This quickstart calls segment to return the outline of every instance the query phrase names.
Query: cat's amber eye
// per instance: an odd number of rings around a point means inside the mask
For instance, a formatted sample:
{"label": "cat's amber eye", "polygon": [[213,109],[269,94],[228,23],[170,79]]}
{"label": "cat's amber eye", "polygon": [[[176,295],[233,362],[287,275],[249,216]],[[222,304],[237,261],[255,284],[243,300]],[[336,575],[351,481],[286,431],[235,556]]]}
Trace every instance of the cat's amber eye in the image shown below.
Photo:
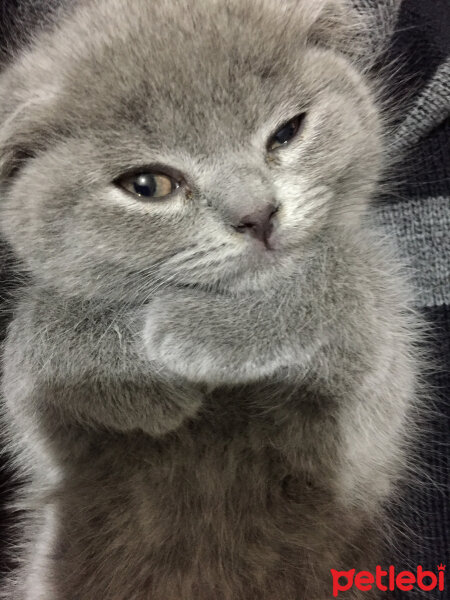
{"label": "cat's amber eye", "polygon": [[160,173],[142,172],[120,177],[116,182],[119,186],[137,196],[144,199],[161,199],[170,195],[181,185],[172,177],[168,175]]}
{"label": "cat's amber eye", "polygon": [[302,113],[287,122],[274,133],[270,138],[267,145],[268,151],[273,151],[281,147],[286,145],[300,133],[303,127],[306,114]]}

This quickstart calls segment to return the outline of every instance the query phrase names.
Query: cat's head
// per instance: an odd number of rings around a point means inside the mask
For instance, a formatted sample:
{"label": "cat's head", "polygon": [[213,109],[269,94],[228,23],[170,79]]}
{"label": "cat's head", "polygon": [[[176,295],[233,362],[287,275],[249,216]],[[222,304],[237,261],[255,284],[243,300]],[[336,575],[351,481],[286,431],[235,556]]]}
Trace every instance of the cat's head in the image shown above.
{"label": "cat's head", "polygon": [[3,232],[34,276],[65,293],[143,301],[160,285],[199,285],[244,290],[273,284],[284,274],[288,274],[309,250],[315,238],[333,227],[355,226],[377,180],[381,153],[379,112],[352,49],[358,38],[343,1],[323,0],[100,0],[84,2],[51,33],[44,35],[0,77],[0,126],[1,212]]}

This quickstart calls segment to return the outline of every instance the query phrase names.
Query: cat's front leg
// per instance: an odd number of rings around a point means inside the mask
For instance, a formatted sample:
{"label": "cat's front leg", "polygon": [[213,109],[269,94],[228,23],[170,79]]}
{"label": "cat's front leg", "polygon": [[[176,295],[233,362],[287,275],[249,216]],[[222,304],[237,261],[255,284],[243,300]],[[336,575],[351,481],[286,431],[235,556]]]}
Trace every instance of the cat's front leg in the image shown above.
{"label": "cat's front leg", "polygon": [[[249,297],[241,298],[219,295],[215,296],[200,291],[188,290],[175,290],[166,292],[153,300],[146,309],[143,339],[148,358],[190,381],[216,385],[252,382],[269,377],[287,368],[299,370],[305,368],[315,350],[321,343],[316,331],[311,335],[311,322],[306,323],[305,309],[287,290],[282,298],[267,295],[257,299]],[[302,326],[306,324],[309,332],[302,331]]]}
{"label": "cat's front leg", "polygon": [[3,391],[7,408],[15,420],[35,423],[38,414],[43,424],[60,422],[102,427],[122,432],[138,429],[157,436],[176,429],[186,420],[194,416],[202,403],[203,396],[200,390],[159,365],[150,363],[143,348],[140,333],[142,325],[134,312],[125,310],[92,312],[76,303],[61,302],[42,291],[34,298],[26,299],[17,307],[16,316],[10,326],[4,352],[4,368]]}

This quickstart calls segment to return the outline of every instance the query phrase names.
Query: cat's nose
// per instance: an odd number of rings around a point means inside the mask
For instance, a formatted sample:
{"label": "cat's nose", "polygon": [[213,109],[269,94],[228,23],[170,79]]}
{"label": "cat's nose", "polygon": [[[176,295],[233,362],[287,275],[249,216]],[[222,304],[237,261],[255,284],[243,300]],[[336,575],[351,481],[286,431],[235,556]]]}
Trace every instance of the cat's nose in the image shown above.
{"label": "cat's nose", "polygon": [[263,242],[267,246],[271,234],[273,230],[273,218],[279,208],[273,203],[269,203],[264,206],[259,208],[248,214],[240,218],[238,222],[234,227],[239,233],[248,233],[253,237]]}

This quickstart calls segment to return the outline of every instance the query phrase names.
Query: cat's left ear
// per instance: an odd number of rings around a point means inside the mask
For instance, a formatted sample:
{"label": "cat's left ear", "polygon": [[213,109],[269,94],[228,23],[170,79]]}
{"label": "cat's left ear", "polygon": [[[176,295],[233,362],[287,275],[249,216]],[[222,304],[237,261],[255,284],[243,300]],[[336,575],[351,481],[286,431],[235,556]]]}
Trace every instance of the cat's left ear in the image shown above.
{"label": "cat's left ear", "polygon": [[[297,4],[299,8],[299,15],[303,22],[308,43],[330,48],[349,57],[354,62],[358,62],[363,69],[371,68],[381,54],[385,51],[393,33],[401,0],[389,0],[389,2],[367,3],[360,0],[300,0]],[[296,0],[285,0],[290,3]]]}

